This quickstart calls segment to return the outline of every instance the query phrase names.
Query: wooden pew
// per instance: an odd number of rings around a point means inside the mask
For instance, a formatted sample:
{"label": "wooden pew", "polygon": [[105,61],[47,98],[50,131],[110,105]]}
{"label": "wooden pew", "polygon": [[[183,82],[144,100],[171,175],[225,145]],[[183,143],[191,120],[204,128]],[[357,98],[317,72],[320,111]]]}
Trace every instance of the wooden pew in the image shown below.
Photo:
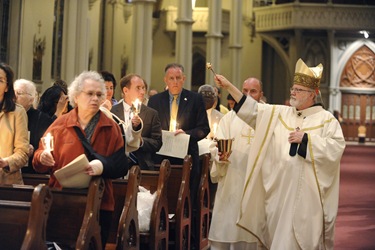
{"label": "wooden pew", "polygon": [[[64,249],[68,248],[75,249],[102,249],[99,220],[99,214],[101,201],[104,189],[104,180],[99,177],[93,177],[88,188],[89,189],[73,189],[69,188],[61,189],[51,188],[52,193],[54,198],[51,206],[49,218],[47,223],[46,236],[47,241],[54,242],[62,245]],[[49,175],[30,174],[23,174],[25,184],[47,183]]]}
{"label": "wooden pew", "polygon": [[48,180],[49,182],[50,175],[46,174],[40,174],[26,173],[22,173],[22,175],[23,181],[25,185],[37,186],[39,184],[44,184],[48,185]]}
{"label": "wooden pew", "polygon": [[106,247],[106,250],[116,249],[118,250],[122,249],[135,250],[139,250],[139,233],[137,203],[138,186],[139,186],[141,175],[140,169],[138,166],[134,166],[130,169],[128,179],[116,179],[112,180],[115,200],[115,208],[112,220],[110,233]]}
{"label": "wooden pew", "polygon": [[93,177],[88,188],[89,189],[64,189],[60,190],[52,189],[54,199],[51,207],[49,219],[47,225],[47,240],[49,241],[56,242],[74,249],[102,249],[99,220],[99,213],[104,187],[104,180],[99,177]]}
{"label": "wooden pew", "polygon": [[0,239],[1,249],[9,249],[7,250],[18,249],[28,250],[37,249],[47,249],[45,238],[46,234],[45,230],[48,216],[52,201],[52,195],[48,186],[41,184],[34,188],[33,186],[14,186],[8,185],[4,186],[0,186]]}
{"label": "wooden pew", "polygon": [[168,211],[167,188],[168,179],[171,172],[171,168],[170,164],[168,160],[163,160],[160,167],[160,171],[147,171],[145,170],[141,171],[141,183],[140,185],[148,189],[152,193],[156,192],[156,197],[153,206],[151,214],[150,225],[150,230],[147,232],[140,232],[140,243],[141,241],[140,249],[150,249],[154,250],[160,249],[164,249],[168,250],[169,228]]}
{"label": "wooden pew", "polygon": [[[168,180],[168,189],[167,193],[168,201],[168,206],[169,214],[175,214],[169,221],[169,247],[172,249],[190,249],[191,225],[191,211],[190,188],[190,175],[192,164],[192,160],[190,155],[186,155],[184,159],[183,165],[171,165],[171,174]],[[158,169],[159,169],[159,166],[154,166]]]}
{"label": "wooden pew", "polygon": [[[112,180],[115,203],[115,209],[112,218],[111,228],[105,249],[109,250],[114,249],[139,249],[139,237],[138,214],[136,205],[138,189],[141,174],[138,166],[133,166],[130,170],[128,179],[114,179]],[[49,175],[41,174],[23,174],[24,183],[30,185],[36,185],[39,183],[48,183]]]}
{"label": "wooden pew", "polygon": [[210,203],[209,180],[209,174],[210,154],[204,154],[202,157],[202,171],[199,189],[198,200],[199,198],[199,219],[200,217],[199,224],[200,231],[199,238],[199,245],[200,245],[199,249],[209,249],[209,242],[208,238],[209,228],[210,222],[209,224],[210,212]]}

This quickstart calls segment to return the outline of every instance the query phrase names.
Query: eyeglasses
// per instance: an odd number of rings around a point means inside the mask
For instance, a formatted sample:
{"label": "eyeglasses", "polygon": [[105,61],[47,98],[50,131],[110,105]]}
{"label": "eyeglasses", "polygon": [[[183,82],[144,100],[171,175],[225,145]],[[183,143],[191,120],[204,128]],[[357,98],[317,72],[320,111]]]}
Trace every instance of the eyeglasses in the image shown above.
{"label": "eyeglasses", "polygon": [[310,90],[306,90],[298,88],[290,88],[290,91],[291,93],[294,92],[298,94],[302,92],[314,92]]}
{"label": "eyeglasses", "polygon": [[104,94],[100,92],[95,93],[95,92],[90,91],[88,92],[84,91],[80,91],[86,94],[89,98],[93,98],[95,96],[99,99],[103,98],[104,96]]}

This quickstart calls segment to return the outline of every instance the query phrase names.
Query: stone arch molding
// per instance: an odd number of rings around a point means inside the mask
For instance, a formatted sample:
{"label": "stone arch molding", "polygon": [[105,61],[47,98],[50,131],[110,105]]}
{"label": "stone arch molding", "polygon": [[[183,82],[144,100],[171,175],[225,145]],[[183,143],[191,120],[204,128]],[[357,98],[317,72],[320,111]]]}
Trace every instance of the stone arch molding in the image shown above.
{"label": "stone arch molding", "polygon": [[335,75],[335,79],[333,88],[338,88],[338,89],[342,88],[340,85],[341,77],[345,69],[345,67],[348,62],[355,52],[356,53],[361,47],[365,46],[375,54],[375,43],[371,41],[367,40],[361,40],[355,42],[348,47],[341,57],[338,62],[338,67]]}

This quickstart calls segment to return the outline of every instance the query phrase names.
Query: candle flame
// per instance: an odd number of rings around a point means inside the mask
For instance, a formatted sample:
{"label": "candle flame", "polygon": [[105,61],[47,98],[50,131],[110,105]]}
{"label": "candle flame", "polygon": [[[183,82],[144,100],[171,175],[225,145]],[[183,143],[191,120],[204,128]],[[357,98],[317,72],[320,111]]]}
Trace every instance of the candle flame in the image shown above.
{"label": "candle flame", "polygon": [[135,113],[138,114],[140,111],[140,107],[141,103],[139,99],[137,98],[133,103],[133,105],[135,109]]}
{"label": "candle flame", "polygon": [[170,122],[170,130],[171,132],[175,132],[177,129],[177,124],[176,120],[172,119]]}

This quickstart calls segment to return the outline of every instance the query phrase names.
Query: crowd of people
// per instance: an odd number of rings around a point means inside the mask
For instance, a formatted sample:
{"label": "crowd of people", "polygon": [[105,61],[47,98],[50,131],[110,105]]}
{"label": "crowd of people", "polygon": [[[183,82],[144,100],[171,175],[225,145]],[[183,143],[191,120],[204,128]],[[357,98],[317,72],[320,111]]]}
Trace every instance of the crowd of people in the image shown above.
{"label": "crowd of people", "polygon": [[[320,93],[319,89],[323,66],[309,67],[301,59],[297,62],[288,105],[272,105],[264,102],[263,84],[259,79],[251,77],[245,80],[240,91],[221,74],[214,75],[216,86],[208,84],[201,86],[197,93],[184,88],[185,76],[184,67],[177,63],[168,64],[165,68],[164,82],[166,87],[160,94],[154,89],[149,90],[146,81],[138,74],[128,74],[119,80],[122,99],[116,101],[114,93],[117,83],[113,74],[107,71],[84,71],[69,84],[61,80],[55,81],[38,99],[35,85],[32,81],[24,79],[14,79],[14,73],[9,65],[0,62],[0,184],[23,184],[22,173],[47,173],[51,175],[49,185],[53,187],[62,187],[53,173],[84,153],[90,161],[85,170],[87,175],[100,176],[105,180],[105,188],[100,211],[101,236],[103,248],[106,243],[115,202],[111,179],[125,177],[131,165],[139,165],[142,170],[153,170],[154,166],[166,158],[173,164],[182,164],[182,158],[156,154],[163,145],[162,130],[189,135],[188,152],[192,157],[190,188],[192,208],[191,249],[199,249],[198,234],[198,190],[201,175],[200,146],[201,140],[209,140],[208,149],[211,154],[210,174],[212,183],[216,183],[211,224],[209,235],[210,249],[333,249],[334,227],[338,204],[339,165],[345,144],[339,121],[319,103]],[[233,144],[230,152],[219,152],[216,139],[231,139]],[[54,148],[47,151],[40,139],[48,135],[53,135]],[[228,108],[220,103],[222,89],[228,92]]]}

